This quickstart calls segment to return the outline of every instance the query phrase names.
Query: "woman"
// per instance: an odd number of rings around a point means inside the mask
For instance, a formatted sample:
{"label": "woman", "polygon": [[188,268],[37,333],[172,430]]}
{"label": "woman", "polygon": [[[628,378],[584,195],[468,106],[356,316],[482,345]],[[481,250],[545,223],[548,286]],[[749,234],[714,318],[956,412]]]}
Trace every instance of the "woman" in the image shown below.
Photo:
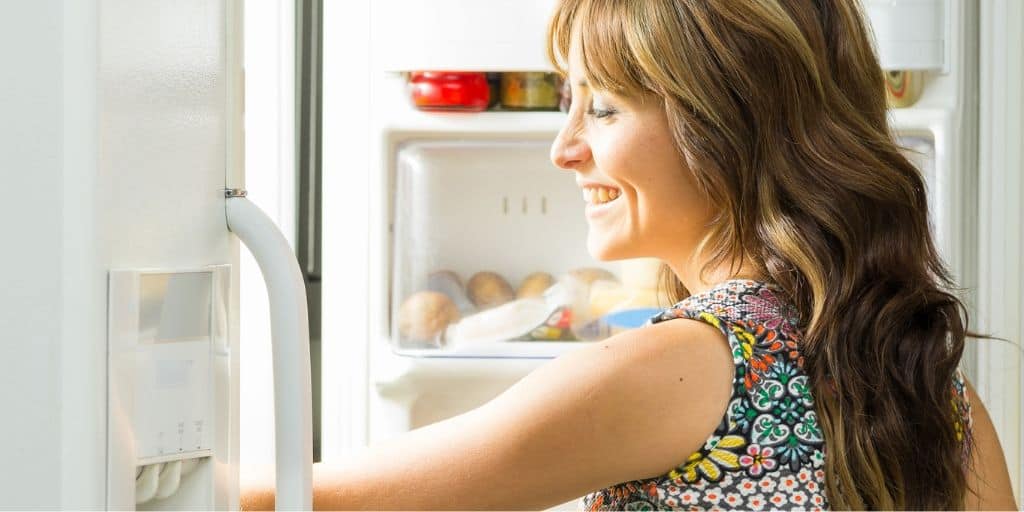
{"label": "woman", "polygon": [[[963,310],[930,237],[922,176],[901,154],[888,130],[880,70],[855,3],[847,0],[563,0],[551,21],[549,50],[554,64],[568,76],[573,98],[567,121],[550,150],[554,164],[573,173],[588,199],[588,250],[598,260],[659,257],[677,302],[643,328],[609,338],[551,361],[482,407],[367,450],[343,467],[316,467],[314,502],[318,508],[430,509],[547,508],[583,495],[583,506],[593,509],[691,508],[1016,508],[1001,450],[986,411],[957,368],[967,331]],[[273,495],[264,487],[247,493],[242,504],[250,509],[271,505]]]}

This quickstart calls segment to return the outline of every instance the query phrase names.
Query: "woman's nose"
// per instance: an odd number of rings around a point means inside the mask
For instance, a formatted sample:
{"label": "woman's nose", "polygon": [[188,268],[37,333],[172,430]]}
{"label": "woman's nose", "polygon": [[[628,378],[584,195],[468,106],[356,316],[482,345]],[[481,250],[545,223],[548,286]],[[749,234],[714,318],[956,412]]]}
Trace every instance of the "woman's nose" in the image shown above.
{"label": "woman's nose", "polygon": [[569,170],[576,170],[583,164],[591,158],[591,154],[589,146],[583,139],[564,129],[556,138],[551,147],[550,158],[554,165],[562,169]]}

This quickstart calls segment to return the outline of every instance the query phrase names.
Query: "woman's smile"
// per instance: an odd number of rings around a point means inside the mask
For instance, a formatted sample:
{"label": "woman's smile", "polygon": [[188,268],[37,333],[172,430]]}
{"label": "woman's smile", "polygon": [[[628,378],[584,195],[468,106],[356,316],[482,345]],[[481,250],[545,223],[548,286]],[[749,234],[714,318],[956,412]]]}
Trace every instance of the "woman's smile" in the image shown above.
{"label": "woman's smile", "polygon": [[614,208],[616,204],[620,203],[621,193],[616,189],[603,189],[584,189],[584,196],[586,203],[585,212],[588,219],[593,219],[607,214],[608,211]]}
{"label": "woman's smile", "polygon": [[600,184],[586,183],[582,183],[581,188],[583,200],[586,204],[585,211],[587,217],[592,218],[602,215],[616,203],[621,202],[619,199],[622,195],[622,191],[618,188]]}

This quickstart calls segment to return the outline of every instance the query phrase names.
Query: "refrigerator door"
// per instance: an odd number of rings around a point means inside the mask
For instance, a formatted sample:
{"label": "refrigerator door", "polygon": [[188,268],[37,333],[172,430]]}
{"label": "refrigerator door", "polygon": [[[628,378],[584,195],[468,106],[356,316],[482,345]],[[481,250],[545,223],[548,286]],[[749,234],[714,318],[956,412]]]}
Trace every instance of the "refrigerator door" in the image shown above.
{"label": "refrigerator door", "polygon": [[[152,500],[144,503],[138,493],[149,489],[123,477],[122,445],[129,440],[111,438],[107,450],[107,508],[137,507],[141,509],[190,508],[232,508],[237,506],[238,329],[237,310],[238,244],[226,227],[224,189],[230,173],[242,173],[232,144],[237,140],[233,87],[241,85],[234,36],[240,33],[238,3],[225,0],[188,0],[184,2],[101,0],[95,4],[97,52],[96,113],[98,123],[97,226],[103,235],[98,250],[107,252],[106,269],[158,269],[171,272],[223,264],[231,267],[226,343],[214,343],[211,353],[228,352],[225,362],[211,365],[220,387],[206,390],[217,405],[204,430],[218,432],[207,446],[211,453],[189,474],[181,476],[177,491],[170,493],[166,483],[158,485]],[[173,460],[154,461],[137,458],[133,463],[140,468],[153,463],[160,464],[158,481],[174,468]],[[121,502],[126,486],[133,499],[127,504]],[[149,395],[135,398],[136,405],[158,397]],[[178,436],[178,432],[164,432],[164,437]],[[133,421],[133,429],[147,428]],[[190,420],[187,431],[196,429]],[[119,306],[112,303],[112,315]]]}
{"label": "refrigerator door", "polygon": [[[4,231],[18,239],[18,250],[0,251],[4,293],[0,299],[0,332],[20,342],[3,344],[4,385],[0,399],[12,414],[0,425],[0,432],[14,449],[6,451],[0,470],[0,495],[6,508],[101,509],[237,509],[239,439],[239,242],[228,229],[225,188],[242,186],[242,3],[238,0],[101,0],[6,3],[0,8],[0,47],[12,73],[5,73],[4,122],[0,132],[5,143],[0,202]],[[309,445],[307,428],[280,430],[297,433],[298,443],[284,446],[300,463],[286,466],[293,469],[292,481],[305,480],[280,502],[282,507],[308,508],[308,452],[290,446]],[[308,355],[296,365],[307,372],[306,385],[289,398],[299,409],[290,418],[308,427]],[[131,381],[131,413],[118,407],[120,383]],[[126,268],[138,286],[122,287],[112,276]],[[134,337],[123,337],[121,318],[136,325]],[[127,351],[108,353],[108,337]]]}

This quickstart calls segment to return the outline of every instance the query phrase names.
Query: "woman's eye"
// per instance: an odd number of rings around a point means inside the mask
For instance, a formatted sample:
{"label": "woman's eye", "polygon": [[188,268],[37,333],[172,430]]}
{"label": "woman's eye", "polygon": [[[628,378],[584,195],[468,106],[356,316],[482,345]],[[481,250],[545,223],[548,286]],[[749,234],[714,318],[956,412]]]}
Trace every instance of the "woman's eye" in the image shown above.
{"label": "woman's eye", "polygon": [[606,118],[616,113],[615,109],[607,108],[601,108],[593,106],[590,106],[587,111],[587,114],[592,116],[598,119]]}

